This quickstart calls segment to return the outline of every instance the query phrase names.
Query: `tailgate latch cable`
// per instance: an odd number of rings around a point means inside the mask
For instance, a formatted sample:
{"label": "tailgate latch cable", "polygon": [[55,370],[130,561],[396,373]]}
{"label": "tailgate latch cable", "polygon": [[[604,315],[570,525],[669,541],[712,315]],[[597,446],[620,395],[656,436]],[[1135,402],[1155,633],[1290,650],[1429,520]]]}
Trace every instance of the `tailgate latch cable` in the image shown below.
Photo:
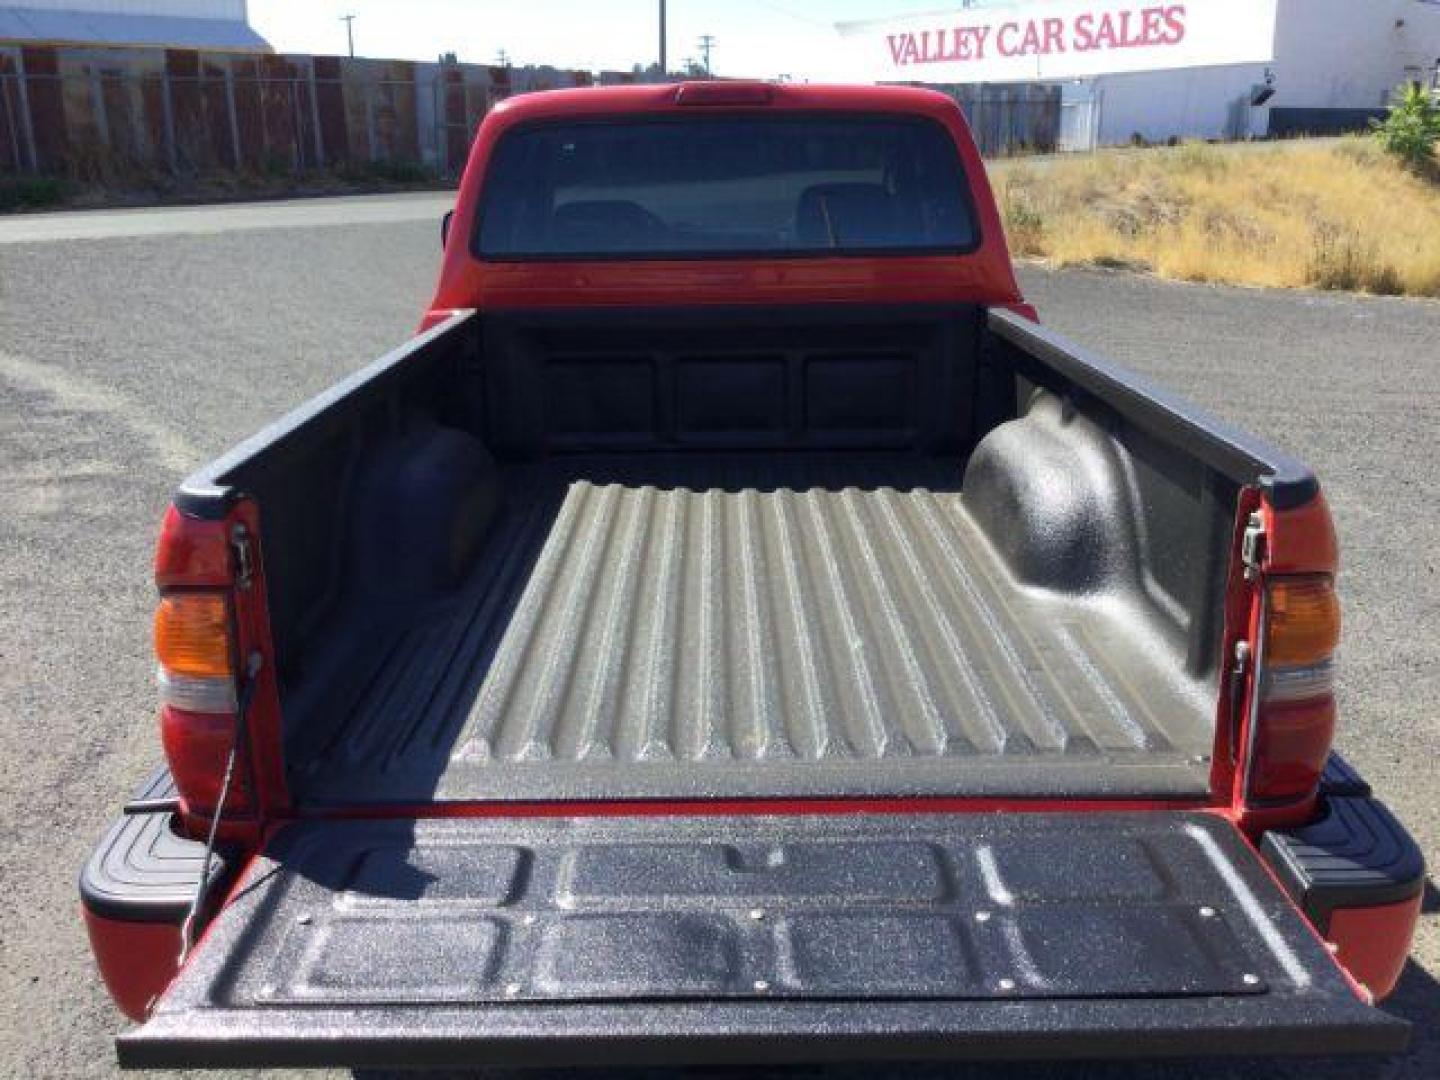
{"label": "tailgate latch cable", "polygon": [[223,811],[231,788],[239,752],[245,738],[247,714],[258,674],[263,663],[260,652],[254,651],[247,656],[244,681],[237,696],[237,712],[234,736],[228,755],[219,796],[213,810],[205,847],[200,877],[193,897],[181,926],[181,945],[179,959],[181,966],[185,963],[193,945],[194,926],[203,907],[213,881],[211,870],[215,843]]}

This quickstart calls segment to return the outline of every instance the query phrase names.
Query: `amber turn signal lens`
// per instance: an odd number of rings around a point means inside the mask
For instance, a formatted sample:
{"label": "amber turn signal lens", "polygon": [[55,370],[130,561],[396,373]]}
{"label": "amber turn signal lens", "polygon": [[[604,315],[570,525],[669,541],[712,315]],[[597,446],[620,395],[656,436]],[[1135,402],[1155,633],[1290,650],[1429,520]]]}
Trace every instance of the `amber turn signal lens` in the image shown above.
{"label": "amber turn signal lens", "polygon": [[232,673],[231,649],[228,612],[225,597],[221,594],[196,592],[171,594],[162,598],[156,611],[154,623],[155,650],[159,664],[172,675],[200,678],[228,678]]}
{"label": "amber turn signal lens", "polygon": [[1265,657],[1266,666],[1282,665],[1315,664],[1330,657],[1338,645],[1340,633],[1340,609],[1331,578],[1326,575],[1274,580],[1269,587],[1269,607]]}

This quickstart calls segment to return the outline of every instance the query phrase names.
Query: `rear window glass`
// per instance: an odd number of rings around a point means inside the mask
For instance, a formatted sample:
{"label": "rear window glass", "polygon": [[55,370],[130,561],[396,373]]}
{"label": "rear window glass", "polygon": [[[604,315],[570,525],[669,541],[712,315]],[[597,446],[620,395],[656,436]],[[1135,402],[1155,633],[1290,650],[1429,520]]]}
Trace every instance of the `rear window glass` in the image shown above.
{"label": "rear window glass", "polygon": [[490,161],[478,237],[478,254],[493,259],[604,257],[624,258],[862,252],[966,251],[978,240],[964,175],[949,133],[937,123],[916,119],[713,116],[691,120],[612,121],[538,126],[513,130],[503,137]]}

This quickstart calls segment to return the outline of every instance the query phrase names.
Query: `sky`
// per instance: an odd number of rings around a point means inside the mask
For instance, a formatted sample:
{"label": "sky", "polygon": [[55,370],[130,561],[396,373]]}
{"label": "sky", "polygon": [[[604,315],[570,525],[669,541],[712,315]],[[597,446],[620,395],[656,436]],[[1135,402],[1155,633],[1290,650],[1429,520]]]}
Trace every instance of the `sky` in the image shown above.
{"label": "sky", "polygon": [[[658,52],[658,0],[249,0],[250,23],[279,51],[342,55],[346,49],[346,28],[339,16],[353,13],[356,55],[432,61],[442,52],[455,51],[461,61],[493,63],[502,48],[514,65],[531,63],[596,70],[625,69],[654,62]],[[718,75],[819,80],[848,78],[834,23],[962,7],[962,0],[668,0],[668,45],[671,70],[679,70],[686,58],[700,56],[699,35],[713,34],[712,71]]]}

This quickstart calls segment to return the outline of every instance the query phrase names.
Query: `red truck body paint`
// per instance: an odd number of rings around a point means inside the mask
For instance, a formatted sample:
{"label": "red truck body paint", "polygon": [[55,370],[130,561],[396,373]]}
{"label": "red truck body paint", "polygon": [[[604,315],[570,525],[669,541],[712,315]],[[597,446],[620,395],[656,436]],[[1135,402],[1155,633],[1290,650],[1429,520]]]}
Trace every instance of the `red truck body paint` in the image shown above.
{"label": "red truck body paint", "polygon": [[178,972],[181,938],[179,926],[167,923],[130,921],[101,917],[82,905],[82,915],[95,959],[102,978],[112,998],[126,1017],[138,1021],[144,1019],[153,1003]]}

